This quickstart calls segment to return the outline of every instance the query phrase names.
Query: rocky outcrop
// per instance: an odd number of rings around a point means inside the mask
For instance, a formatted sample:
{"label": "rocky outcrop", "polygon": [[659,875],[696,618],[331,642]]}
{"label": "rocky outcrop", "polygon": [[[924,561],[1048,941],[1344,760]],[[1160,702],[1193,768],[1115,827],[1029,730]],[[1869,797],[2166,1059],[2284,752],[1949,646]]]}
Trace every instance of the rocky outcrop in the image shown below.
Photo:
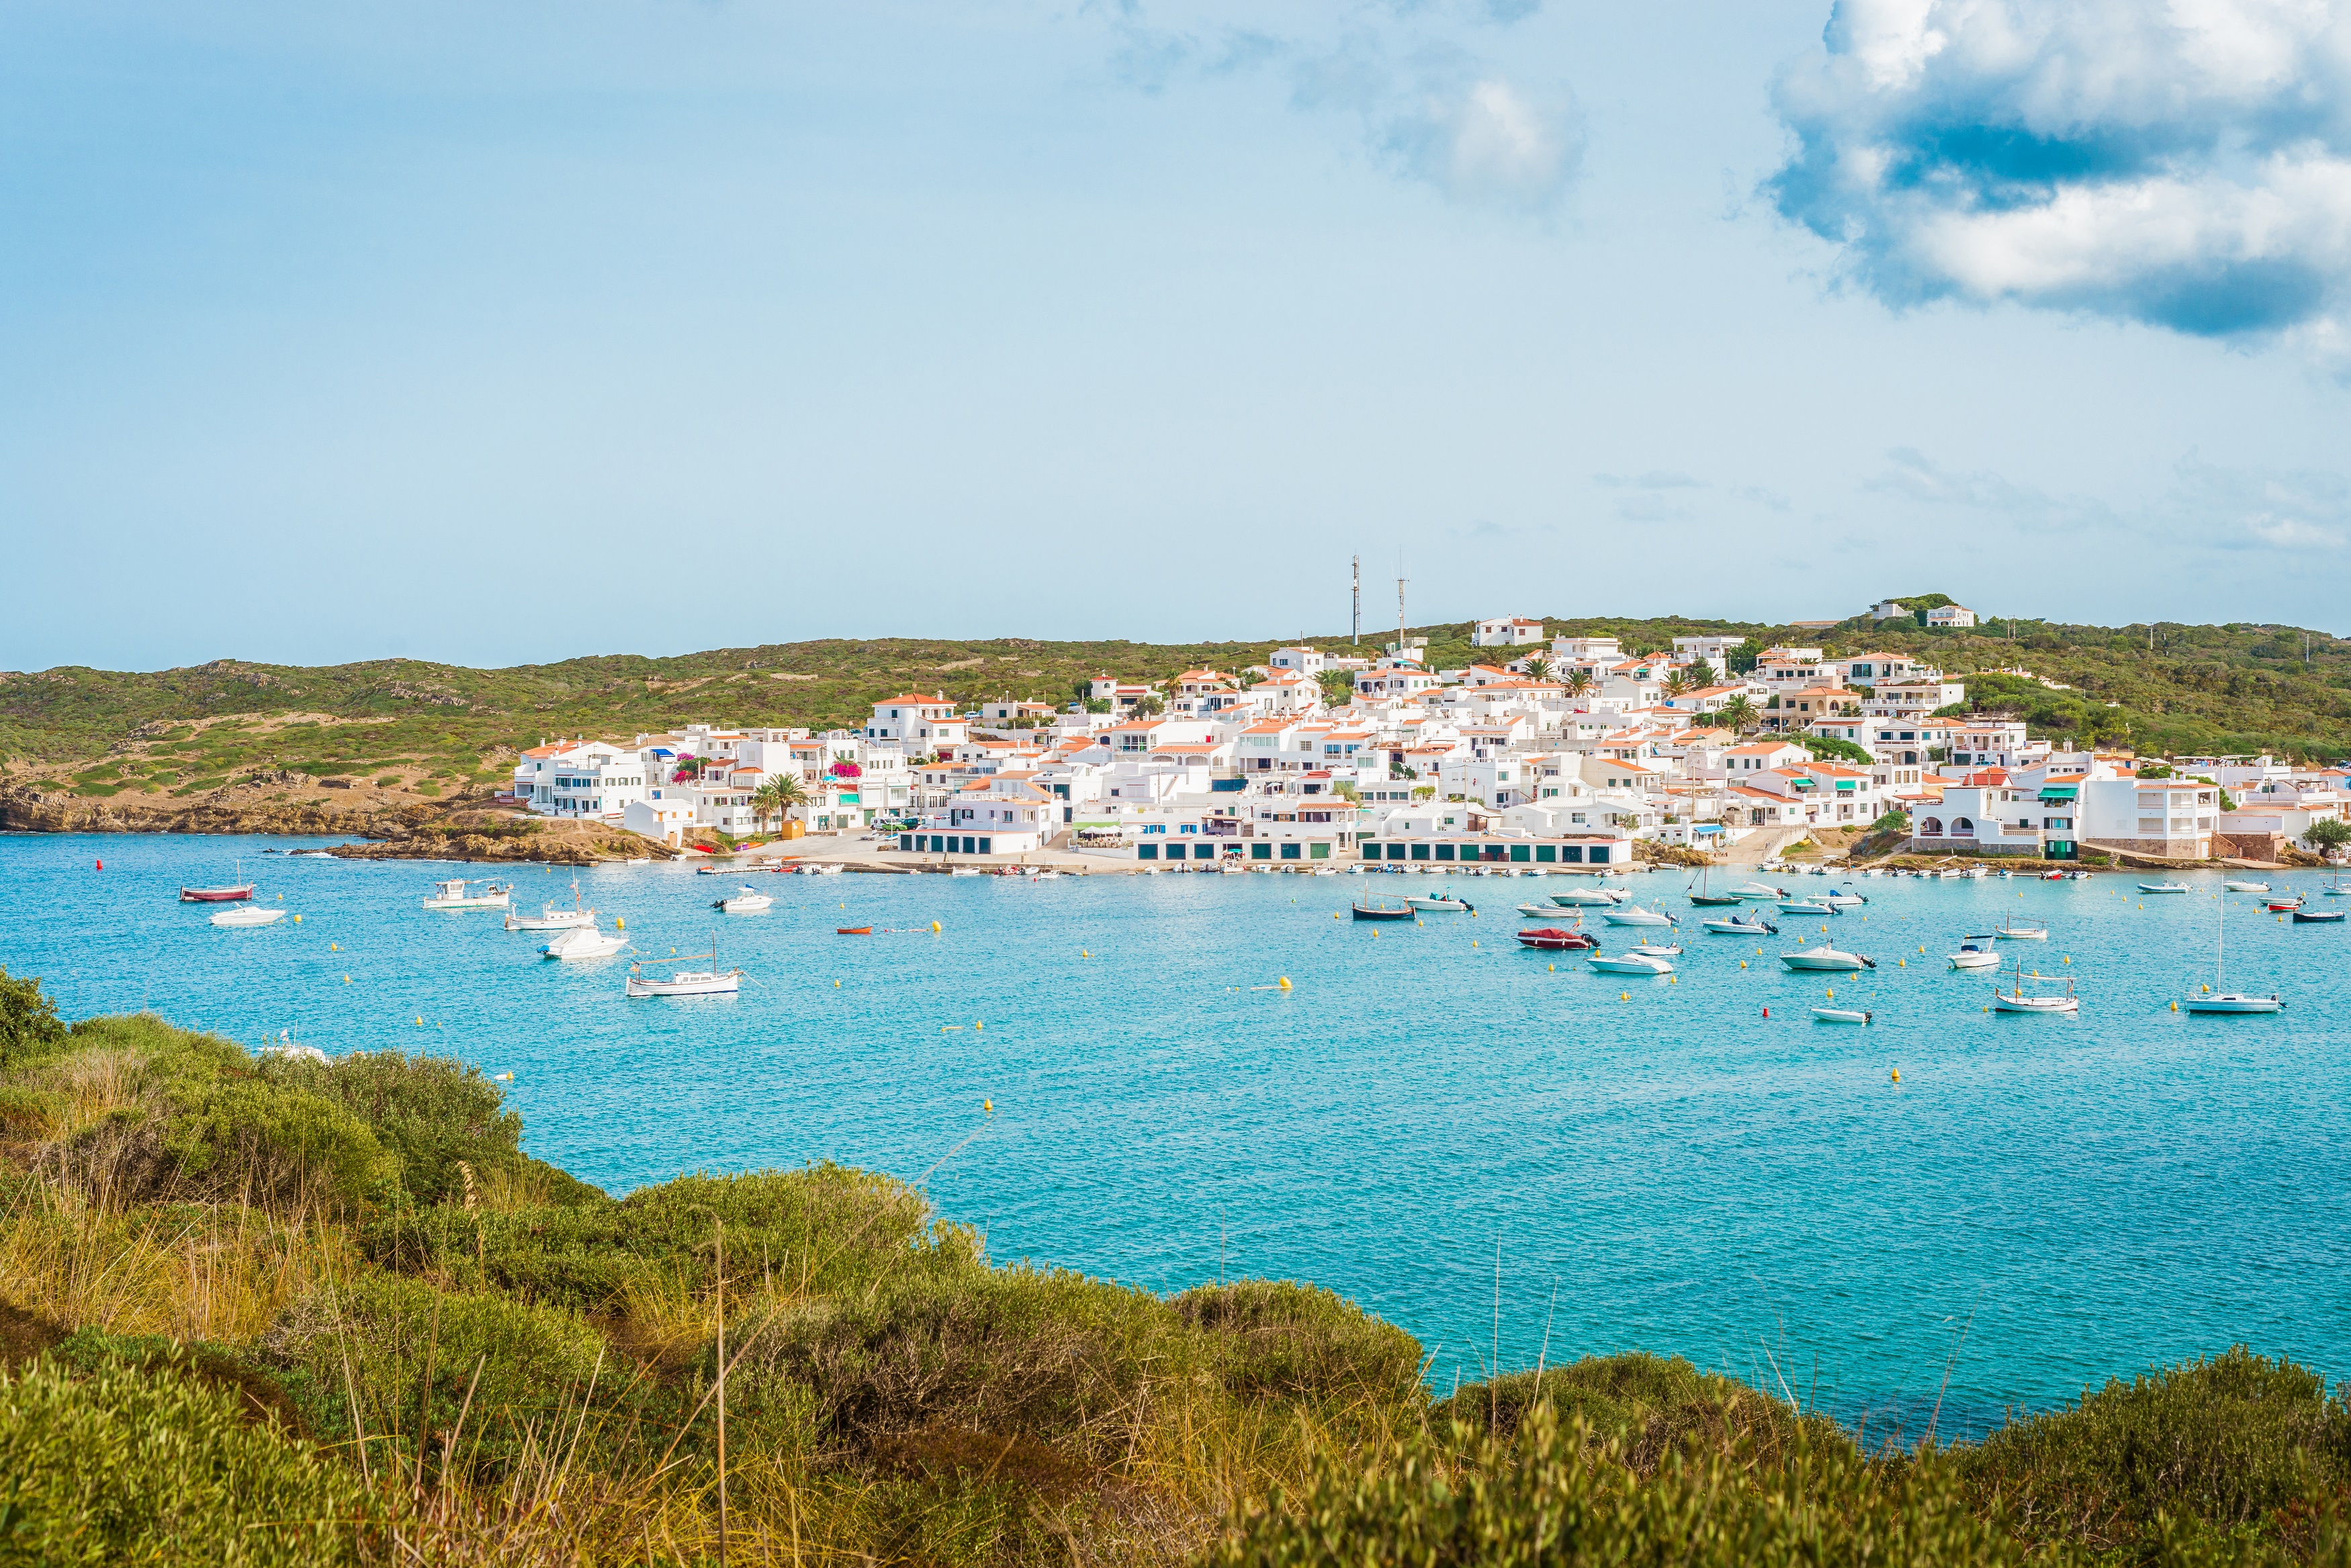
{"label": "rocky outcrop", "polygon": [[29,832],[83,833],[171,833],[356,837],[370,841],[339,846],[331,852],[346,857],[377,859],[422,858],[581,864],[639,857],[673,858],[674,849],[601,823],[555,822],[486,806],[486,797],[392,803],[325,797],[308,775],[287,772],[260,776],[193,798],[88,797],[27,784],[0,790],[0,828]]}

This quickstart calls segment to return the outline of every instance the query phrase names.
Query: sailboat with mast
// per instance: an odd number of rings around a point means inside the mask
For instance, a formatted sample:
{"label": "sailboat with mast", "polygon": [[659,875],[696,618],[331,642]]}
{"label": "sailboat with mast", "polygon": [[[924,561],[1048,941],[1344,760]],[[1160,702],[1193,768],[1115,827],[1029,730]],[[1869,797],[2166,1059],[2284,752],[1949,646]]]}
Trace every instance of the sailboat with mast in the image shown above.
{"label": "sailboat with mast", "polygon": [[1686,885],[1686,894],[1693,907],[1734,907],[1743,902],[1740,896],[1735,893],[1721,895],[1711,895],[1710,888],[1711,855],[1700,867],[1698,891],[1690,892]]}
{"label": "sailboat with mast", "polygon": [[2183,1004],[2188,1012],[2202,1014],[2233,1014],[2274,1013],[2283,1010],[2282,998],[2273,993],[2265,997],[2223,990],[2226,896],[2217,899],[2215,961],[2215,979],[2210,986],[2204,987],[2199,994],[2189,996]]}

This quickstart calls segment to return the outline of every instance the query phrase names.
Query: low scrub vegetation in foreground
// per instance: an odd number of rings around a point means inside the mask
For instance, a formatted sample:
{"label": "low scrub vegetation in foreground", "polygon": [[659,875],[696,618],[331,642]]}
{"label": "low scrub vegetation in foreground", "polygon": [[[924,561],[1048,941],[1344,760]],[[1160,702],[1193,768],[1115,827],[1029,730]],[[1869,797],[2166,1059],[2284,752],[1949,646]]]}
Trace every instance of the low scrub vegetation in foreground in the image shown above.
{"label": "low scrub vegetation in foreground", "polygon": [[1962,1448],[1865,1451],[1837,1425],[1680,1362],[1628,1355],[1501,1377],[1432,1403],[1416,1342],[1322,1290],[1249,1281],[1161,1297],[1056,1270],[990,1265],[973,1231],[935,1219],[916,1189],[836,1166],[675,1180],[616,1199],[525,1155],[496,1086],[455,1063],[383,1053],[324,1063],[264,1058],[144,1015],[60,1025],[32,984],[0,978],[0,1563],[2351,1563],[2341,1511],[2351,1480],[2351,1411],[2312,1374],[2239,1350],[2109,1387]]}

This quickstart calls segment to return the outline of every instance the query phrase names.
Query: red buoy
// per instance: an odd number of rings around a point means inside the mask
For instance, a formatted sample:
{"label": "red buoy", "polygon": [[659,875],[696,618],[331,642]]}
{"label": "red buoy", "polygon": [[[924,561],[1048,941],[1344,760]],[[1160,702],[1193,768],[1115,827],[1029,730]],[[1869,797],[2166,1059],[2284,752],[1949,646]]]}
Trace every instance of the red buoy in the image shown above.
{"label": "red buoy", "polygon": [[103,862],[101,857],[96,861],[96,870],[103,871]]}
{"label": "red buoy", "polygon": [[1769,1019],[1769,1012],[1768,1005],[1762,1009],[1762,1018]]}

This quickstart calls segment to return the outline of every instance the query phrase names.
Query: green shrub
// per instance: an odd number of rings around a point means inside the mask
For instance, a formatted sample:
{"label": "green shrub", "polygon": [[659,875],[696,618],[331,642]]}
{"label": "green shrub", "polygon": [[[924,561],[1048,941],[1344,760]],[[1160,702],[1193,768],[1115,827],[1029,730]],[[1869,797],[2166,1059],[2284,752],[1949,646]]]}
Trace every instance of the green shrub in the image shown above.
{"label": "green shrub", "polygon": [[2351,1488],[2351,1405],[2341,1392],[2329,1398],[2322,1377],[2284,1359],[2269,1360],[2239,1346],[2223,1355],[2107,1384],[2068,1408],[2011,1422],[1978,1446],[1953,1450],[1958,1470],[1985,1503],[2000,1503],[2029,1539],[2072,1541],[2100,1550],[2137,1546],[2179,1531],[2182,1521],[2224,1534],[2263,1524],[2282,1511],[2297,1511],[2314,1486],[2325,1492]]}
{"label": "green shrub", "polygon": [[799,1170],[717,1178],[693,1175],[639,1190],[620,1201],[594,1194],[580,1199],[463,1216],[444,1208],[382,1214],[362,1238],[370,1258],[404,1270],[435,1269],[462,1281],[517,1292],[528,1299],[592,1313],[614,1311],[632,1292],[699,1299],[715,1285],[714,1219],[726,1221],[730,1286],[740,1293],[769,1282],[820,1293],[859,1287],[885,1274],[960,1269],[976,1265],[977,1251],[967,1231],[933,1225],[924,1198],[897,1181],[826,1163]]}
{"label": "green shrub", "polygon": [[357,1563],[357,1525],[371,1511],[355,1474],[321,1458],[309,1445],[246,1420],[237,1395],[168,1370],[151,1371],[119,1359],[102,1358],[83,1376],[55,1362],[39,1362],[17,1376],[0,1376],[0,1562],[47,1564],[226,1564],[245,1568]]}
{"label": "green shrub", "polygon": [[1271,1397],[1343,1406],[1364,1399],[1392,1410],[1416,1409],[1421,1399],[1421,1349],[1411,1334],[1371,1316],[1329,1290],[1286,1282],[1251,1281],[1196,1288],[1174,1298],[1171,1304],[1180,1321],[1206,1332],[1219,1353],[1221,1378],[1228,1393],[1244,1399]]}
{"label": "green shrub", "polygon": [[[292,1375],[286,1379],[305,1420],[323,1441],[346,1445],[364,1430],[380,1465],[388,1451],[399,1463],[413,1465],[419,1428],[447,1435],[466,1414],[455,1463],[465,1470],[501,1476],[523,1458],[535,1441],[543,1452],[560,1420],[568,1433],[594,1386],[596,1406],[609,1411],[626,1398],[633,1369],[607,1353],[604,1340],[576,1314],[487,1294],[441,1291],[419,1280],[370,1272],[309,1295],[283,1315],[267,1338],[268,1349]],[[350,1397],[354,1386],[360,1394],[356,1422]],[[599,1439],[612,1436],[599,1424]]]}
{"label": "green shrub", "polygon": [[1686,1568],[1823,1568],[1918,1563],[1961,1568],[2022,1563],[2025,1554],[1999,1528],[1970,1511],[1964,1492],[1940,1465],[1873,1466],[1844,1438],[1802,1439],[1780,1467],[1757,1466],[1745,1452],[1670,1455],[1651,1478],[1638,1479],[1622,1447],[1577,1424],[1563,1427],[1547,1402],[1530,1407],[1512,1439],[1480,1438],[1463,1460],[1451,1459],[1437,1442],[1413,1442],[1367,1474],[1359,1459],[1322,1455],[1302,1497],[1276,1496],[1263,1514],[1244,1521],[1214,1556],[1226,1568],[1407,1563],[1422,1568],[1573,1568],[1587,1564],[1675,1564]]}
{"label": "green shrub", "polygon": [[19,1071],[51,1056],[67,1038],[67,1031],[56,1013],[54,1004],[42,992],[37,977],[11,977],[4,967],[0,967],[0,1072]]}
{"label": "green shrub", "polygon": [[1826,1417],[1804,1417],[1788,1405],[1736,1380],[1702,1372],[1685,1358],[1627,1353],[1518,1374],[1468,1386],[1432,1407],[1430,1429],[1441,1433],[1458,1429],[1469,1438],[1510,1437],[1534,1406],[1547,1403],[1563,1425],[1584,1424],[1599,1438],[1618,1444],[1623,1461],[1641,1475],[1652,1474],[1669,1454],[1689,1459],[1729,1452],[1742,1444],[1769,1459],[1807,1438],[1824,1443],[1841,1431]]}
{"label": "green shrub", "polygon": [[339,1104],[365,1123],[379,1142],[398,1162],[400,1185],[413,1201],[432,1205],[463,1194],[459,1162],[471,1164],[478,1180],[485,1172],[515,1170],[522,1167],[520,1116],[503,1108],[503,1092],[474,1068],[453,1059],[388,1052],[353,1054],[328,1063],[281,1056],[266,1059],[261,1071],[273,1082]]}

